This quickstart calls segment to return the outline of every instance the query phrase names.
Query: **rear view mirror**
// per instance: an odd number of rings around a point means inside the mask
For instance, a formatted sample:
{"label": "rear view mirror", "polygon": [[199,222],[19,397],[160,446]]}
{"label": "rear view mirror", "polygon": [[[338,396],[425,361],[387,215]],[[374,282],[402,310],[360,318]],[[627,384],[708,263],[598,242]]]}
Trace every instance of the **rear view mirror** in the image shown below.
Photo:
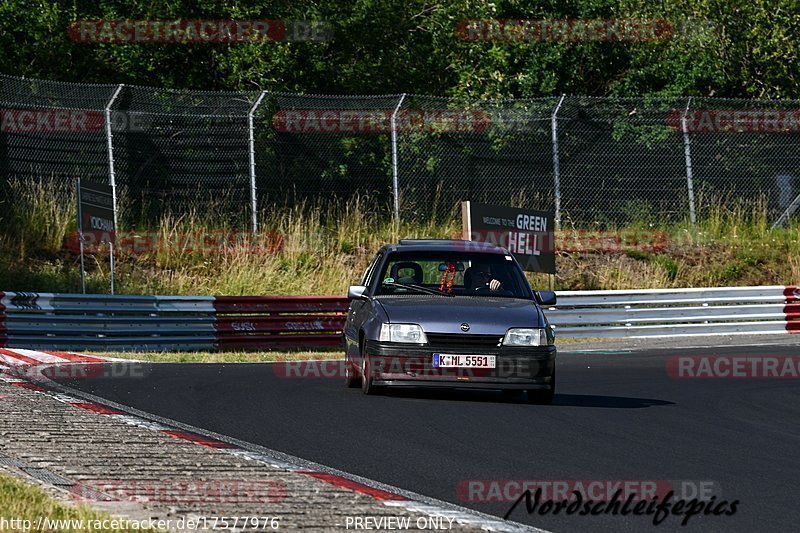
{"label": "rear view mirror", "polygon": [[[441,272],[446,272],[447,270],[448,264],[453,264],[451,263],[440,263],[438,266],[438,271]],[[455,262],[456,270],[457,271],[462,273],[465,269],[465,265],[461,262],[457,262],[456,264]]]}
{"label": "rear view mirror", "polygon": [[552,291],[535,291],[536,298],[541,305],[556,305],[557,301],[556,293]]}
{"label": "rear view mirror", "polygon": [[363,298],[365,293],[368,288],[364,286],[355,285],[349,287],[347,295],[348,299],[356,299]]}

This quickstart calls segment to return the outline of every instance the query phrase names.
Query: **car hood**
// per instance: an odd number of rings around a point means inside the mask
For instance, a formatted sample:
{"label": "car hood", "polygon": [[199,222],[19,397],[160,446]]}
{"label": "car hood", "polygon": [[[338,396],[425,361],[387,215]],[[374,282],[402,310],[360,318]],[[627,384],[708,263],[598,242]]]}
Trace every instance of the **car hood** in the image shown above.
{"label": "car hood", "polygon": [[431,295],[416,295],[412,296],[383,296],[376,298],[384,309],[391,323],[411,323],[420,324],[425,332],[446,333],[462,333],[461,324],[465,323],[470,325],[469,334],[504,334],[510,327],[545,327],[544,318],[537,304],[531,300],[508,298],[478,297],[450,297]]}

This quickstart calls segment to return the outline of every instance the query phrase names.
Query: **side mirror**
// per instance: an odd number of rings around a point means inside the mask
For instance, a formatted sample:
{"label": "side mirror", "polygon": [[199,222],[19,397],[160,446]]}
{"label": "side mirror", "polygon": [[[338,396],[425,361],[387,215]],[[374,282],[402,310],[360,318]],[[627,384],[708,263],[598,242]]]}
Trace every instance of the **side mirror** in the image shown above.
{"label": "side mirror", "polygon": [[358,299],[363,298],[365,293],[368,288],[364,286],[355,285],[349,287],[347,295],[348,299]]}
{"label": "side mirror", "polygon": [[541,305],[551,306],[552,305],[556,305],[557,301],[556,293],[552,291],[535,291],[536,298]]}

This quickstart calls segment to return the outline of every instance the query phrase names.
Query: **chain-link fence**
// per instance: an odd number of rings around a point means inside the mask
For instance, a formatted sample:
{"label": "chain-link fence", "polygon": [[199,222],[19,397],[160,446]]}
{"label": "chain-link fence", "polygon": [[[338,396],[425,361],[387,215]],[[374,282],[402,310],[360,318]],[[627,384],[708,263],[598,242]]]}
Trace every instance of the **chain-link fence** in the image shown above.
{"label": "chain-link fence", "polygon": [[346,201],[357,195],[377,208],[404,218],[448,215],[463,200],[556,210],[558,222],[579,226],[694,220],[710,207],[745,201],[764,206],[774,222],[788,218],[800,204],[800,102],[773,102],[694,98],[647,98],[625,99],[576,97],[481,101],[413,95],[355,96],[298,95],[265,91],[225,93],[169,90],[132,86],[65,83],[0,76],[0,192],[7,193],[9,179],[50,180],[57,190],[66,190],[78,177],[111,183],[115,187],[122,226],[145,226],[166,212],[200,211],[242,228],[256,227],[258,214],[278,205]]}

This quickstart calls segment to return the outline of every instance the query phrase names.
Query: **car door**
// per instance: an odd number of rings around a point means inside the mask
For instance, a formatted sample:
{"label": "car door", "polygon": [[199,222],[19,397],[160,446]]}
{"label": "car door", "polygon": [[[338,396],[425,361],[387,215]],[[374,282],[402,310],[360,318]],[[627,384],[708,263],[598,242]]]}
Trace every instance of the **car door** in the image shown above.
{"label": "car door", "polygon": [[[346,354],[350,356],[359,356],[359,332],[363,324],[370,317],[372,306],[372,302],[362,298],[358,298],[350,301],[344,332]],[[366,270],[360,284],[369,288],[371,284],[384,256],[384,252],[379,252]]]}

